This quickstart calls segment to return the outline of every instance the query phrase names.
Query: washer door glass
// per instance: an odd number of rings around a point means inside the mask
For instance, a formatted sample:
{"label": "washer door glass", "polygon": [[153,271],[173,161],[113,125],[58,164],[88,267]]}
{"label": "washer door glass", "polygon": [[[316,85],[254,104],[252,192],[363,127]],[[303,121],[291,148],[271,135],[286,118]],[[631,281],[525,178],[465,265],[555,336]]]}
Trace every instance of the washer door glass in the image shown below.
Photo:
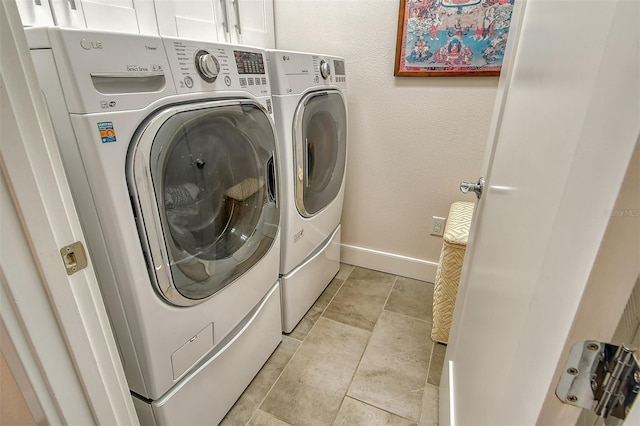
{"label": "washer door glass", "polygon": [[299,212],[306,217],[312,216],[321,210],[334,200],[340,191],[344,175],[346,158],[347,119],[345,106],[343,97],[336,91],[309,93],[301,102],[296,113],[294,130],[296,191],[296,202]]}
{"label": "washer door glass", "polygon": [[[155,200],[155,208],[149,203],[147,212],[141,202],[142,217],[152,260],[154,277],[160,293],[170,302],[180,305],[191,305],[209,297],[230,283],[246,271],[265,255],[273,243],[278,228],[279,214],[275,201],[275,168],[274,164],[275,138],[270,120],[258,105],[247,101],[220,104],[206,108],[171,111],[158,118],[161,122],[148,149],[139,149],[139,155],[148,159],[152,191],[146,195]],[[136,183],[145,179],[144,166],[147,161],[142,160],[134,170]],[[147,225],[148,215],[156,221],[156,230]],[[153,232],[161,231],[161,239],[154,239]],[[143,198],[143,192],[138,184],[139,199]],[[157,240],[160,247],[152,247]],[[145,133],[152,132],[149,125]],[[139,159],[136,153],[134,164]]]}

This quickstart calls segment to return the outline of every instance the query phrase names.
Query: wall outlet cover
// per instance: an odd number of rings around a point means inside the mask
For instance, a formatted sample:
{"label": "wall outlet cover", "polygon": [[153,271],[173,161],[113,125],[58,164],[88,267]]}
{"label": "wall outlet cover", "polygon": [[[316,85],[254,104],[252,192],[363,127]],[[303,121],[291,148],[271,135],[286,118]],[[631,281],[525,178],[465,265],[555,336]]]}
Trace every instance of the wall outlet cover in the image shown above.
{"label": "wall outlet cover", "polygon": [[446,218],[434,216],[432,218],[433,222],[432,223],[432,228],[431,235],[438,236],[443,236],[446,220]]}

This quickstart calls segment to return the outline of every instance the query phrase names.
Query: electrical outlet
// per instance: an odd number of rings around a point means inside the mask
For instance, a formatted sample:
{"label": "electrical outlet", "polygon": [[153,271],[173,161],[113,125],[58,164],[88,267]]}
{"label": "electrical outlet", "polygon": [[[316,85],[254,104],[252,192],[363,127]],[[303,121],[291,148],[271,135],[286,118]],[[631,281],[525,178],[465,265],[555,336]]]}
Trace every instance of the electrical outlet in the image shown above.
{"label": "electrical outlet", "polygon": [[432,230],[431,235],[439,236],[443,236],[446,220],[446,218],[433,216],[432,218],[433,220]]}

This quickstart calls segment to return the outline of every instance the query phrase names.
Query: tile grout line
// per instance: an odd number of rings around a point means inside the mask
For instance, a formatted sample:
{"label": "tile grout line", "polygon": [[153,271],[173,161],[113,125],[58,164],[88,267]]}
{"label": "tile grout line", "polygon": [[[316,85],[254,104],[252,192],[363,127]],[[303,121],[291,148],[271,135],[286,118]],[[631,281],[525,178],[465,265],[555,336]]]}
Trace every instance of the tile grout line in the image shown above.
{"label": "tile grout line", "polygon": [[[283,337],[285,337],[300,343],[286,364],[280,372],[278,376],[274,381],[265,395],[254,410],[252,415],[248,422],[245,425],[249,423],[269,395],[284,372],[300,349],[313,329],[316,325],[318,321],[316,321],[312,326],[302,341],[290,337],[283,334]],[[351,273],[344,279],[339,287],[327,305],[328,306],[331,302],[335,296],[340,290],[348,278]],[[271,413],[264,411],[266,413],[277,419],[286,423],[284,420],[279,418]],[[318,319],[320,318],[326,309],[326,306],[322,311]],[[336,278],[334,277],[332,280]]]}
{"label": "tile grout line", "polygon": [[392,412],[380,407],[378,407],[370,403],[353,396],[345,396],[368,406],[384,412],[393,416],[401,418],[408,421],[413,422],[419,423],[419,419],[416,421],[412,419],[406,417]]}
{"label": "tile grout line", "polygon": [[[374,326],[370,333],[369,338],[368,338],[364,349],[362,355],[361,355],[356,368],[350,380],[345,393],[342,398],[338,411],[337,410],[336,415],[331,423],[333,425],[344,403],[345,399],[348,395],[349,390],[353,382],[355,376],[358,370],[361,365],[362,361],[374,332],[376,326],[384,309],[389,298],[398,279],[396,274],[393,282],[388,293],[379,315],[374,323]],[[359,327],[350,326],[352,327],[360,329]]]}
{"label": "tile grout line", "polygon": [[[398,312],[392,310],[384,309],[383,307],[383,310],[389,313],[390,313],[402,316],[408,318],[427,323],[429,323],[433,324],[433,318],[429,319],[424,319]],[[431,341],[435,343],[432,339]]]}
{"label": "tile grout line", "polygon": [[[285,365],[280,372],[277,377],[273,382],[269,389],[253,411],[252,415],[249,420],[245,424],[245,426],[248,425],[269,395],[271,391],[282,375],[284,371],[291,362],[291,361],[297,353],[302,345],[302,343],[300,343]],[[267,414],[277,419],[286,423],[285,421],[277,417],[271,413],[263,410]],[[290,339],[295,341],[300,342],[296,339]]]}
{"label": "tile grout line", "polygon": [[425,391],[429,380],[429,376],[431,369],[431,362],[433,358],[433,357],[435,342],[432,342],[432,345],[429,360],[427,369],[427,373],[423,387],[423,393],[419,410],[418,421],[419,425],[422,419],[424,405]]}

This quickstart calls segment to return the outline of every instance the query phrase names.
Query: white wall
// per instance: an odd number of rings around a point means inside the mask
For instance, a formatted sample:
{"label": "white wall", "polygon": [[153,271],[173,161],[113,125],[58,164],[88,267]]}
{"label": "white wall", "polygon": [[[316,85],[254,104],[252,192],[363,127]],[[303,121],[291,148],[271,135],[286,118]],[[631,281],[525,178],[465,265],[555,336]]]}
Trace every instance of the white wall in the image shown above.
{"label": "white wall", "polygon": [[457,200],[475,200],[473,196],[461,194],[458,189],[461,180],[475,181],[479,177],[498,81],[498,77],[393,77],[395,56],[399,0],[275,0],[276,45],[278,49],[299,50],[344,56],[347,62],[349,137],[347,182],[342,222],[343,261],[402,275],[433,281],[442,243],[442,237],[430,236],[431,216],[447,216],[450,204]]}

